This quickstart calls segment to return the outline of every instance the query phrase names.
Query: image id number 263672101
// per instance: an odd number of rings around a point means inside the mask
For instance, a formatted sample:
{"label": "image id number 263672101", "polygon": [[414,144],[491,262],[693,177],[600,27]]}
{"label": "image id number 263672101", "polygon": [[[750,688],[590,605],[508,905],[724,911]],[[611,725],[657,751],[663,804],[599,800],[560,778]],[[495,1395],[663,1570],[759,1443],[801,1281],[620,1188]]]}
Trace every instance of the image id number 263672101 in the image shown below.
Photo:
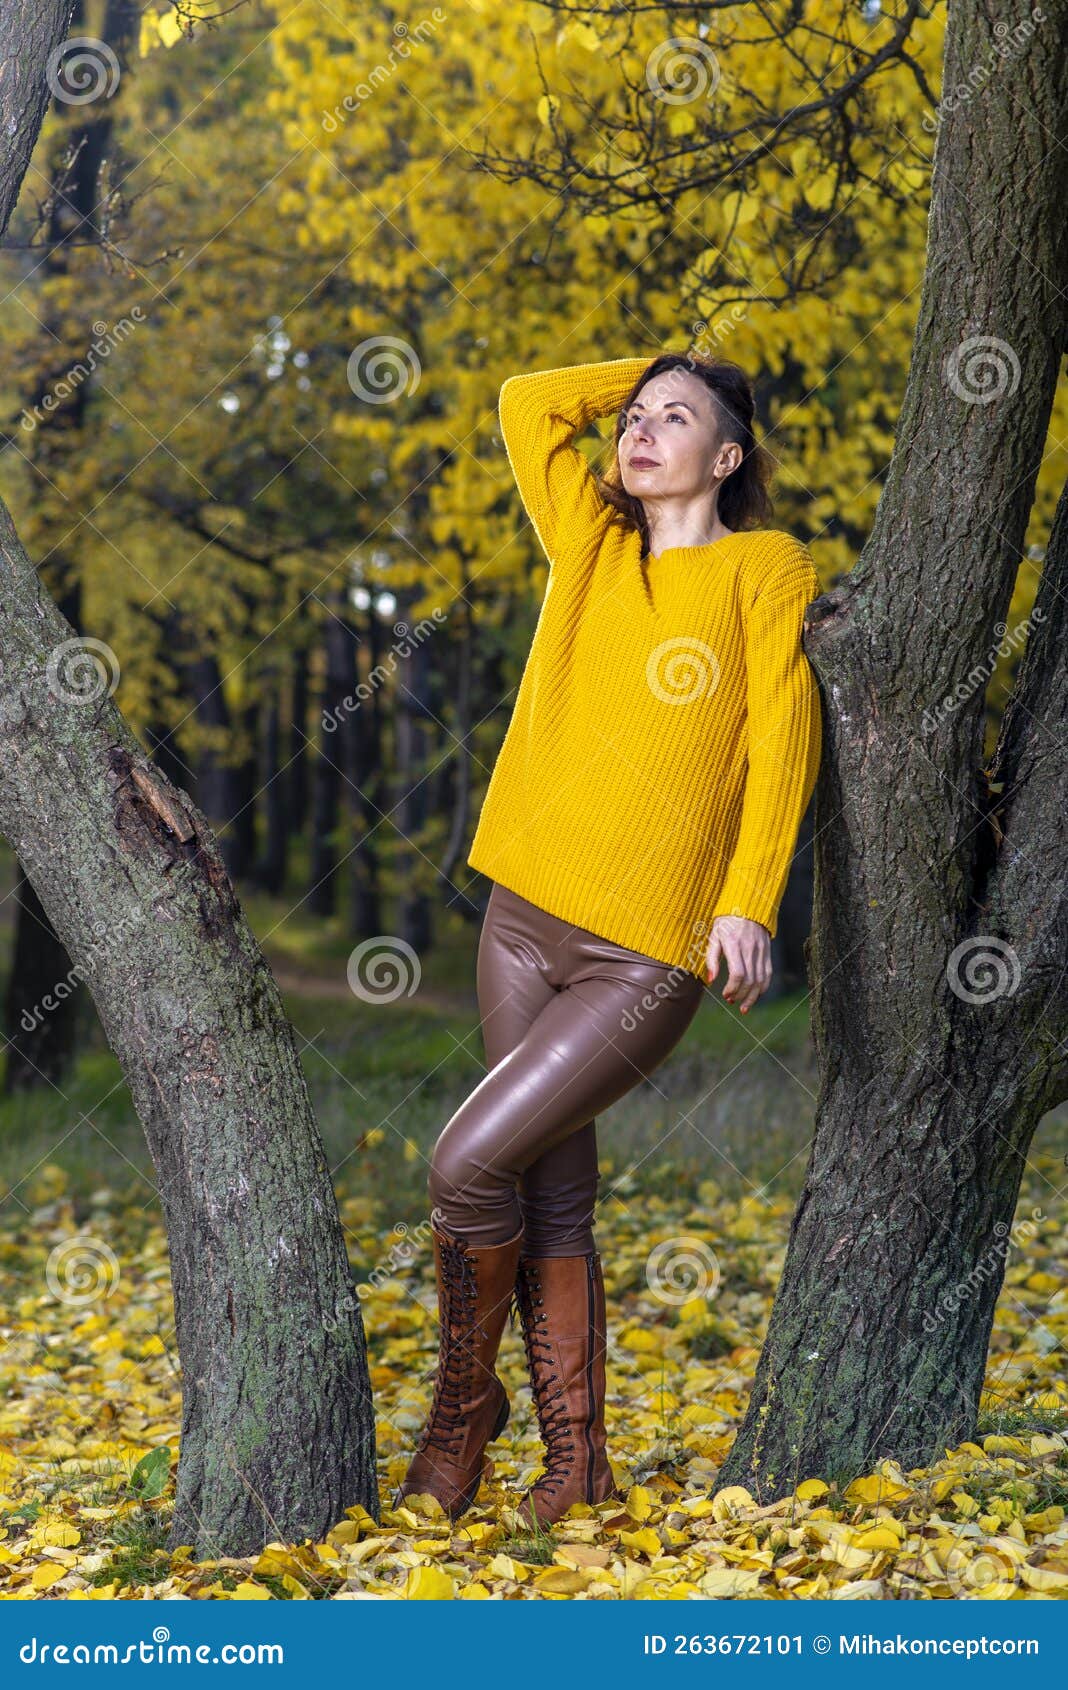
{"label": "image id number 263672101", "polygon": [[802,1655],[802,1639],[800,1635],[776,1634],[677,1634],[670,1639],[661,1634],[643,1634],[643,1653],[647,1655],[664,1655],[670,1653],[676,1655]]}

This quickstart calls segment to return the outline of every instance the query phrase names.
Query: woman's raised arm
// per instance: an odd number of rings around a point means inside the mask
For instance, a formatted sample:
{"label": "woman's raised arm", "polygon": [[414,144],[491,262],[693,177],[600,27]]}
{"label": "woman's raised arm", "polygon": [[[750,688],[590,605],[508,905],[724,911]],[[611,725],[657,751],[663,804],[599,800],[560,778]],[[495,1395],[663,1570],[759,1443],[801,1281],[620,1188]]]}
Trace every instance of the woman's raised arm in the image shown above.
{"label": "woman's raised arm", "polygon": [[595,418],[618,410],[636,381],[656,355],[596,362],[508,377],[499,394],[499,416],[504,443],[522,501],[551,566],[561,554],[596,541],[612,513],[596,489],[595,479],[581,450],[573,443],[575,436]]}

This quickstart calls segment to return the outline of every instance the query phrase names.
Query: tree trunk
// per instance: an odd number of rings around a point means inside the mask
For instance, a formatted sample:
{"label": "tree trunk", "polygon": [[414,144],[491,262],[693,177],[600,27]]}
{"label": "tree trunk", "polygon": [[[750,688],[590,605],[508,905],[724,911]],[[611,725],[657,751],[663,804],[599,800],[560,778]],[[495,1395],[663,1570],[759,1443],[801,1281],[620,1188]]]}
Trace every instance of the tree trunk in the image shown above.
{"label": "tree trunk", "polygon": [[292,656],[289,716],[289,752],[287,762],[287,772],[289,787],[287,825],[290,836],[299,836],[303,831],[307,819],[308,805],[308,688],[306,651],[298,648]]}
{"label": "tree trunk", "polygon": [[[55,1085],[73,1069],[86,994],[82,982],[20,864],[15,891],[16,930],[5,1003],[8,1039],[4,1081],[5,1093]],[[49,209],[47,246],[24,285],[70,274],[71,242],[83,242],[99,225],[98,181],[113,124],[107,102],[98,102],[57,132],[49,167],[52,195]],[[71,364],[63,312],[48,294],[36,304],[46,344],[54,347],[52,368],[40,368],[29,409],[38,422],[21,449],[38,476],[51,483],[61,480],[65,464],[85,449],[85,431],[90,389],[84,380],[65,390]],[[80,634],[82,586],[78,560],[61,540],[41,567],[42,577],[62,612]],[[103,37],[123,68],[137,14],[129,0],[107,0]],[[90,357],[91,341],[83,350]]]}
{"label": "tree trunk", "polygon": [[[273,978],[237,904],[204,815],[150,764],[104,687],[79,684],[93,673],[0,507],[0,823],[72,960],[83,970],[109,1041],[121,1063],[156,1166],[169,1244],[183,1388],[181,1456],[170,1544],[191,1543],[199,1555],[249,1554],[271,1539],[319,1538],[355,1502],[377,1515],[375,1432],[362,1322],[330,1177],[294,1042]],[[36,6],[0,8],[0,234],[6,225],[41,122],[46,94],[45,62],[65,33],[70,6],[41,0]]]}
{"label": "tree trunk", "polygon": [[[814,1025],[822,1076],[812,1153],[748,1413],[719,1480],[778,1497],[806,1476],[849,1477],[883,1457],[922,1466],[974,1432],[991,1326],[1027,1150],[1038,1119],[1068,1093],[1068,1022],[1064,962],[1068,939],[1063,810],[1068,761],[1068,501],[1062,497],[1050,538],[1023,665],[1003,723],[991,784],[982,769],[984,697],[1019,565],[1067,327],[1065,5],[1059,0],[981,95],[942,112],[936,152],[925,284],[893,459],[869,544],[849,579],[813,605],[804,645],[820,678],[825,708],[825,755],[816,793],[817,889],[810,957]],[[1002,0],[982,10],[950,5],[943,87],[956,88],[1010,36],[1018,15]]]}
{"label": "tree trunk", "polygon": [[447,758],[449,831],[440,867],[440,874],[450,908],[472,921],[481,917],[481,911],[465,889],[459,888],[454,877],[459,866],[463,868],[463,878],[466,883],[471,878],[465,862],[469,833],[473,755],[471,746],[472,724],[472,661],[475,638],[471,608],[466,596],[468,583],[465,578],[463,593],[456,606],[460,616],[460,636],[456,647],[457,675],[454,688],[452,732],[455,736],[455,749]]}
{"label": "tree trunk", "polygon": [[262,740],[262,764],[260,785],[262,793],[265,834],[257,880],[262,889],[272,895],[280,895],[285,885],[288,839],[288,770],[281,768],[281,716],[278,674],[271,666],[264,672],[263,683],[266,691]]}
{"label": "tree trunk", "polygon": [[421,639],[412,644],[409,655],[400,657],[398,683],[393,692],[394,756],[398,797],[394,810],[400,842],[395,860],[398,880],[401,887],[399,935],[420,955],[428,949],[432,936],[429,897],[425,889],[427,861],[418,844],[428,815],[427,756],[428,724],[435,720],[429,705],[430,669],[429,640]]}
{"label": "tree trunk", "polygon": [[352,729],[348,742],[348,802],[353,844],[349,858],[349,936],[354,943],[382,932],[381,896],[379,880],[379,846],[384,818],[381,730],[382,726],[382,688],[377,672],[380,641],[375,600],[372,592],[366,614],[366,639],[360,643],[366,659],[361,662],[361,651],[357,651],[358,675],[357,707],[352,716]]}
{"label": "tree trunk", "polygon": [[[199,751],[195,759],[195,800],[218,833],[221,852],[228,874],[236,878],[246,873],[249,867],[244,834],[236,822],[241,813],[243,792],[239,767],[210,745]],[[231,728],[230,711],[224,694],[218,662],[212,653],[202,650],[181,662],[182,677],[194,706],[198,723],[230,736]]]}
{"label": "tree trunk", "polygon": [[351,618],[347,592],[344,587],[336,591],[324,632],[326,661],[319,729],[319,749],[314,769],[311,868],[311,884],[306,902],[309,911],[321,916],[333,915],[336,907],[338,857],[338,832],[341,816],[341,790],[345,775],[346,748],[352,732],[351,709],[343,702],[354,695],[357,671],[357,641]]}

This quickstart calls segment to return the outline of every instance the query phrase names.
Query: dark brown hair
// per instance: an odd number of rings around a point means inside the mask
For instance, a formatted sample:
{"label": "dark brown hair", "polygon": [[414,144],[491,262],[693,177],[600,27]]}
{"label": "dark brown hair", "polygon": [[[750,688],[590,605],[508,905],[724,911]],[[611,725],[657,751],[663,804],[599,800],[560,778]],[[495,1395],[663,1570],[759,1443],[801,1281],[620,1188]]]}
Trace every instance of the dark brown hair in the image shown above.
{"label": "dark brown hair", "polygon": [[771,455],[756,441],[752,426],[755,408],[750,380],[740,366],[726,359],[709,360],[690,354],[664,353],[653,359],[630,391],[616,419],[611,467],[596,476],[600,496],[618,513],[615,521],[640,533],[643,553],[648,549],[650,535],[642,500],[628,493],[622,483],[618,458],[618,443],[624,431],[629,408],[650,380],[673,370],[685,370],[702,380],[711,393],[721,441],[739,442],[744,452],[738,467],[720,484],[717,512],[724,525],[736,531],[765,525],[774,510],[768,490],[773,468]]}

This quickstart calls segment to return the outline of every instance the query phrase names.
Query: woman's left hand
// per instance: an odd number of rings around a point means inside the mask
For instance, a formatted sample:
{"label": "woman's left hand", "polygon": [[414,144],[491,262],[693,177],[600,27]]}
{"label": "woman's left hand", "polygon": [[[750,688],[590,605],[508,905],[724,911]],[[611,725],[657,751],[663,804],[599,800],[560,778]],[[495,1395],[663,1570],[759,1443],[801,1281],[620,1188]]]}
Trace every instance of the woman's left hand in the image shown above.
{"label": "woman's left hand", "polygon": [[727,964],[728,976],[722,995],[725,1002],[734,1002],[740,997],[740,1010],[745,1014],[770,984],[773,972],[771,962],[771,937],[767,927],[742,916],[720,915],[713,921],[707,955],[707,963],[710,985],[716,978],[722,958]]}

